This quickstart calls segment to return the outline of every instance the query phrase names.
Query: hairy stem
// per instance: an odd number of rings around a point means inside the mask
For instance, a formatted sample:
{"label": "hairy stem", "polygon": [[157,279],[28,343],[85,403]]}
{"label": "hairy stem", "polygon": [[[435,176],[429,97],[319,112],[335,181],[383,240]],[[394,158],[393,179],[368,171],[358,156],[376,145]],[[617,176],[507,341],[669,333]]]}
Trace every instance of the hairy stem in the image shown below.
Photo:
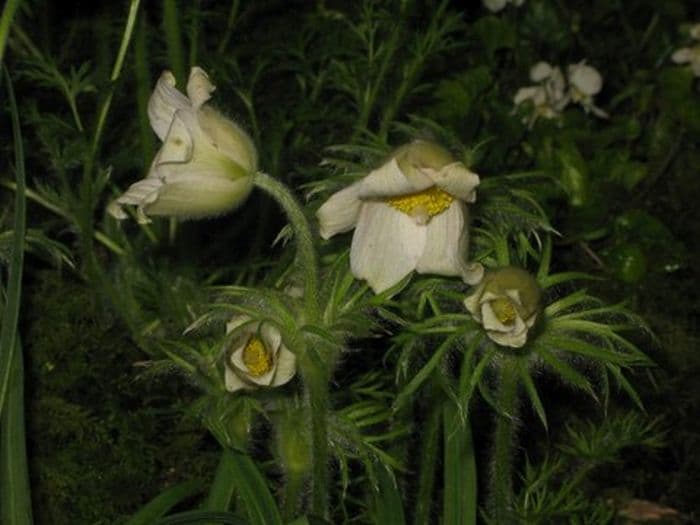
{"label": "hairy stem", "polygon": [[517,364],[514,359],[508,358],[503,361],[500,373],[500,382],[497,401],[498,405],[492,454],[489,505],[492,517],[495,523],[502,524],[511,523],[513,507],[513,449],[515,438],[518,407],[518,381]]}

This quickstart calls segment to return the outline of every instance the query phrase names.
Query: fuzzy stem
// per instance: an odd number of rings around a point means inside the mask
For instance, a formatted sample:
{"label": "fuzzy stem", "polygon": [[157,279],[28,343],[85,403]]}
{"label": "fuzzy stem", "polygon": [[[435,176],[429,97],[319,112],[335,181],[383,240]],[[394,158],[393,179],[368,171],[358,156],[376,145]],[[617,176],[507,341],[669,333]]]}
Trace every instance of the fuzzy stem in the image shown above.
{"label": "fuzzy stem", "polygon": [[490,487],[489,504],[492,518],[497,525],[511,523],[513,504],[513,448],[515,437],[518,408],[518,375],[517,362],[511,358],[505,358],[500,371],[500,382],[497,401],[498,405],[498,411],[496,418],[492,456],[492,473],[490,481]]}
{"label": "fuzzy stem", "polygon": [[283,519],[290,521],[294,518],[299,505],[299,501],[303,490],[305,475],[295,472],[288,472],[288,476],[286,482],[284,491],[283,508]]}
{"label": "fuzzy stem", "polygon": [[314,319],[318,317],[318,292],[319,288],[317,255],[314,246],[313,237],[310,225],[298,201],[286,185],[264,173],[258,172],[254,179],[254,184],[270,195],[284,210],[294,231],[297,247],[296,264],[303,270],[305,279],[304,286],[304,293],[306,305],[306,312],[309,319]]}
{"label": "fuzzy stem", "polygon": [[311,362],[306,354],[304,361],[304,377],[308,392],[312,434],[311,444],[313,453],[312,482],[312,511],[316,516],[327,517],[328,497],[328,424],[327,420],[328,404],[327,378],[323,367]]}
{"label": "fuzzy stem", "polygon": [[414,510],[413,524],[420,525],[429,522],[434,498],[434,488],[436,461],[438,454],[439,436],[441,416],[440,404],[433,400],[433,404],[428,415],[422,432],[424,437],[422,445],[419,480],[418,485],[418,493]]}

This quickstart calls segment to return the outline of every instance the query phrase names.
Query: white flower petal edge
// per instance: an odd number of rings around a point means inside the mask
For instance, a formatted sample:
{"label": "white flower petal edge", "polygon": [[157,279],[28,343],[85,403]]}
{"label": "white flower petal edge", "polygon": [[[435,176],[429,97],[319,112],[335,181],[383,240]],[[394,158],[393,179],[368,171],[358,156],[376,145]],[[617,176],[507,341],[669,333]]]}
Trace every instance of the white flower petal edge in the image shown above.
{"label": "white flower petal edge", "polygon": [[350,256],[352,273],[356,278],[366,280],[375,293],[379,293],[396,284],[413,270],[424,251],[427,230],[425,226],[417,224],[413,218],[392,208],[384,203],[367,201],[362,205],[352,242]]}
{"label": "white flower petal edge", "polygon": [[164,140],[170,127],[174,115],[176,111],[186,109],[191,107],[190,101],[179,91],[175,88],[176,80],[173,74],[169,71],[164,71],[158,81],[155,89],[149,100],[147,111],[151,125],[153,129],[161,141]]}
{"label": "white flower petal edge", "polygon": [[483,267],[477,263],[468,264],[464,259],[468,243],[468,213],[466,205],[459,201],[453,201],[449,208],[444,212],[432,218],[424,227],[426,229],[425,242],[422,253],[416,264],[416,271],[423,274],[432,273],[449,276],[460,276],[467,284],[474,284],[480,281],[483,275]]}
{"label": "white flower petal edge", "polygon": [[358,219],[360,210],[362,203],[359,198],[362,181],[358,181],[332,195],[318,210],[316,214],[319,221],[319,228],[321,237],[326,240],[336,234],[348,231],[355,227]]}

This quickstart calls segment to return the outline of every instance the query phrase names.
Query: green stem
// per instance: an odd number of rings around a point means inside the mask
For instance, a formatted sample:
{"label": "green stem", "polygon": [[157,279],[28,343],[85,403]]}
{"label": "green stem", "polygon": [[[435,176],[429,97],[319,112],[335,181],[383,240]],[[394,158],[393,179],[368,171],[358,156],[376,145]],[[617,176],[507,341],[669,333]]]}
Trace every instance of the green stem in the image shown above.
{"label": "green stem", "polygon": [[512,358],[505,358],[502,364],[500,372],[500,382],[497,401],[498,405],[498,411],[496,418],[492,456],[489,503],[492,518],[497,525],[512,523],[513,499],[513,448],[515,440],[516,424],[518,413],[518,375],[517,362]]}
{"label": "green stem", "polygon": [[163,0],[163,16],[165,37],[169,64],[173,71],[178,85],[184,85],[186,81],[185,61],[183,48],[181,38],[181,31],[178,16],[179,9],[175,0]]}
{"label": "green stem", "polygon": [[319,283],[317,255],[314,246],[313,237],[310,225],[299,203],[288,187],[279,181],[264,173],[258,172],[254,179],[254,184],[270,195],[283,208],[294,231],[297,247],[297,266],[301,268],[304,273],[305,280],[304,285],[304,294],[306,303],[308,319],[318,319],[319,312],[318,299]]}
{"label": "green stem", "polygon": [[322,364],[312,363],[309,359],[308,349],[303,364],[304,379],[308,393],[312,434],[312,440],[311,444],[313,455],[312,480],[312,511],[316,516],[327,517],[328,499],[328,460],[329,456],[328,445],[328,430],[327,415],[329,408],[327,384],[327,375]]}
{"label": "green stem", "polygon": [[5,49],[13,19],[16,12],[20,4],[20,0],[8,0],[3,8],[0,18],[0,68],[2,67]]}
{"label": "green stem", "polygon": [[291,521],[294,517],[297,511],[304,484],[305,475],[294,472],[289,472],[286,480],[283,504],[283,518],[287,521]]}
{"label": "green stem", "polygon": [[430,522],[430,513],[434,497],[433,493],[435,477],[436,459],[438,456],[438,449],[441,414],[440,405],[434,402],[430,412],[422,430],[423,436],[423,445],[421,453],[420,472],[419,476],[418,492],[414,509],[414,513],[413,524],[420,525]]}

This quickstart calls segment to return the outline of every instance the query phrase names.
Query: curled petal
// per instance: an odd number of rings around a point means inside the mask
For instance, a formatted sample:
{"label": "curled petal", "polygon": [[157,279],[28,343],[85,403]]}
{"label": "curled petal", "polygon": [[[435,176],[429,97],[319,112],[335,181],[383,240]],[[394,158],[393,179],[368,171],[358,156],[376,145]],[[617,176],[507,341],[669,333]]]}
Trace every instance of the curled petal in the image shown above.
{"label": "curled petal", "polygon": [[194,145],[190,130],[182,118],[189,116],[183,111],[177,111],[173,117],[163,145],[158,154],[156,160],[156,164],[172,162],[178,162],[183,163],[191,160],[193,153]]}
{"label": "curled petal", "polygon": [[272,386],[277,386],[285,384],[293,378],[296,372],[296,356],[283,345],[280,348],[276,358],[277,359],[276,366],[276,373],[272,382]]}
{"label": "curled petal", "polygon": [[358,196],[361,200],[385,198],[422,191],[433,185],[431,178],[418,170],[413,170],[413,174],[410,179],[401,170],[395,158],[378,168],[369,173],[366,177],[361,180],[361,185],[358,192]]}
{"label": "curled petal", "polygon": [[530,79],[534,82],[541,82],[547,79],[552,76],[553,70],[552,66],[548,62],[540,61],[533,66],[530,70]]}
{"label": "curled petal", "polygon": [[464,202],[471,203],[476,201],[476,189],[480,182],[479,176],[468,169],[460,162],[456,162],[443,167],[440,171],[432,170],[425,170],[432,179],[436,185],[448,193]]}
{"label": "curled petal", "polygon": [[688,48],[680,48],[673,53],[671,57],[672,61],[679,64],[691,62],[693,57],[693,53],[692,49]]}
{"label": "curled petal", "polygon": [[351,271],[356,278],[366,280],[375,293],[379,293],[396,284],[413,270],[424,251],[426,240],[426,227],[418,224],[409,216],[392,208],[385,203],[365,202],[361,208],[351,248]]}
{"label": "curled petal", "polygon": [[174,75],[169,71],[164,71],[158,81],[154,91],[149,100],[147,111],[151,125],[154,131],[161,140],[165,139],[174,115],[176,111],[191,108],[190,101],[179,91],[175,88],[176,82]]}
{"label": "curled petal", "polygon": [[493,341],[502,346],[506,346],[514,348],[520,348],[525,345],[527,338],[527,328],[520,330],[516,330],[509,332],[488,332],[488,335]]}
{"label": "curled petal", "polygon": [[362,203],[358,198],[362,182],[363,181],[359,181],[334,194],[320,207],[316,213],[319,223],[321,237],[326,240],[335,235],[349,230],[355,227],[358,219],[360,210]]}
{"label": "curled petal", "polygon": [[568,73],[569,81],[574,87],[584,94],[591,96],[599,93],[602,88],[602,78],[599,72],[594,68],[581,63],[570,66],[569,67]]}
{"label": "curled petal", "polygon": [[247,389],[252,388],[248,384],[235,373],[231,367],[231,365],[225,366],[225,387],[227,391],[231,392],[235,392],[242,389]]}
{"label": "curled petal", "polygon": [[192,105],[196,110],[211,98],[211,94],[216,88],[210,81],[208,76],[201,67],[196,67],[191,68],[187,86],[187,93]]}

